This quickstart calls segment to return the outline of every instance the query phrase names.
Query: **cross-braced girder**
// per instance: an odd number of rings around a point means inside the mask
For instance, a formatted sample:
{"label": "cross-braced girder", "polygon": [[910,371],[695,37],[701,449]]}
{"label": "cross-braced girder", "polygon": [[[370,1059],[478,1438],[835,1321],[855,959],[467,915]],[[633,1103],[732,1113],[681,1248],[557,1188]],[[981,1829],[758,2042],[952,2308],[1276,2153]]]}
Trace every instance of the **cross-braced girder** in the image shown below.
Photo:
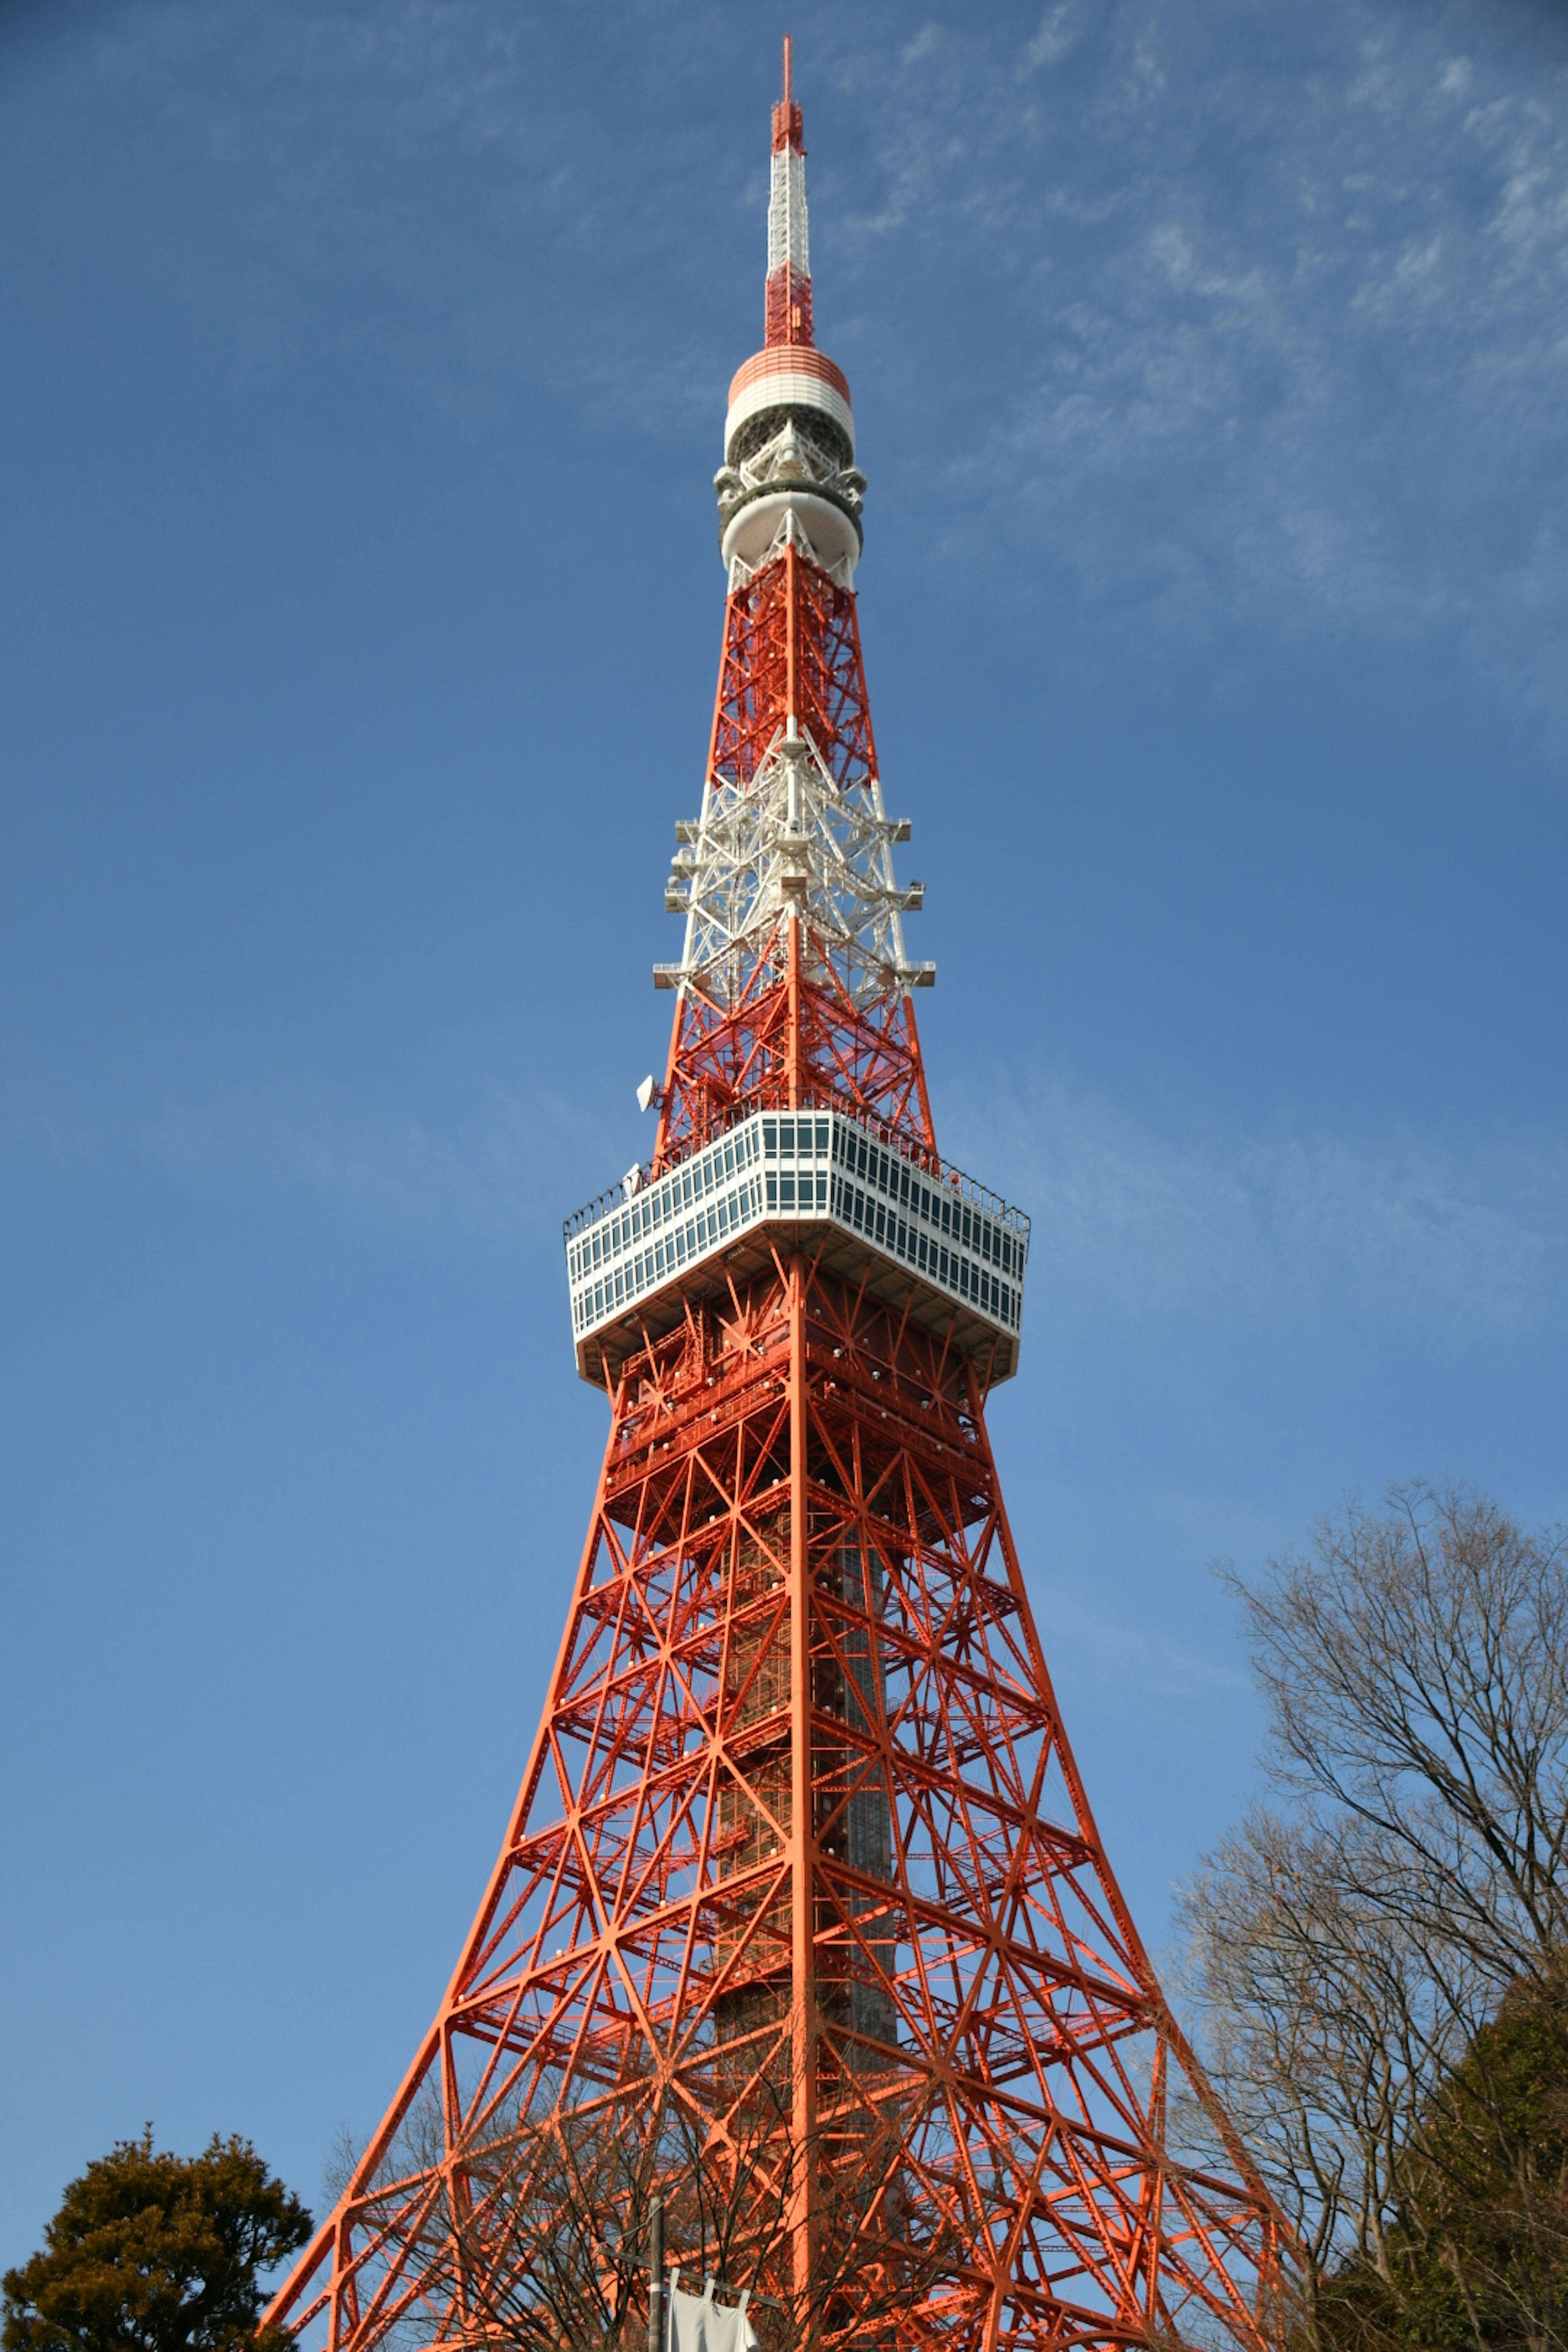
{"label": "cross-braced girder", "polygon": [[[463,2331],[454,2199],[525,2205],[539,2115],[613,2113],[626,2139],[671,2095],[721,2142],[735,2064],[786,2036],[804,2005],[812,2016],[819,2084],[902,2100],[898,2207],[945,2250],[889,2340],[1028,2346],[1133,2343],[1217,2327],[1248,2347],[1267,2340],[1274,2222],[1256,2180],[1216,2179],[1183,2162],[1162,2126],[1166,2076],[1188,2065],[1084,1806],[1013,1550],[971,1367],[804,1259],[705,1311],[623,1370],[593,1525],[537,1745],[498,1873],[403,2106],[289,2292],[285,2316],[313,2315],[336,2345],[370,2345],[401,2311],[442,2342]],[[763,2154],[781,2165],[793,2125],[782,2107]],[[781,2241],[765,2276],[787,2298],[792,2280]]]}
{"label": "cross-braced girder", "polygon": [[837,583],[796,541],[785,521],[776,552],[728,599],[724,653],[701,812],[677,856],[666,903],[687,913],[678,1003],[663,1096],[657,1165],[698,1149],[742,1108],[836,1102],[870,1122],[935,1150],[909,990],[930,981],[931,967],[908,962],[901,916],[921,903],[921,886],[898,887],[891,844],[906,828],[887,818],[876,767],[852,591]]}
{"label": "cross-braced girder", "polygon": [[[779,919],[762,940],[738,942],[697,974],[677,1007],[655,1171],[700,1150],[743,1115],[761,1108],[842,1108],[876,1132],[910,1143],[917,1160],[930,1167],[936,1161],[918,1037],[910,1000],[894,985],[857,998],[814,929]],[[792,935],[799,945],[798,973],[791,974]]]}
{"label": "cross-braced girder", "polygon": [[652,1188],[637,1169],[572,1233],[584,1313],[610,1393],[611,1428],[560,1652],[504,1846],[435,2021],[337,2204],[268,2314],[320,2352],[525,2352],[640,2338],[635,2248],[649,2197],[663,2195],[681,2258],[761,2294],[765,2352],[877,2344],[890,2352],[1044,2352],[1197,2342],[1277,2352],[1281,2221],[1173,2021],[1110,1871],[1062,1725],[1000,1493],[984,1412],[998,1330],[973,1309],[1021,1274],[1025,1227],[938,1160],[910,992],[931,970],[906,961],[901,922],[921,892],[897,885],[863,676],[853,580],[862,495],[846,381],[812,346],[801,122],[787,84],[775,121],[768,346],[734,380],[719,490],[731,593],[700,815],[682,825],[666,903],[687,916],[658,1133]]}

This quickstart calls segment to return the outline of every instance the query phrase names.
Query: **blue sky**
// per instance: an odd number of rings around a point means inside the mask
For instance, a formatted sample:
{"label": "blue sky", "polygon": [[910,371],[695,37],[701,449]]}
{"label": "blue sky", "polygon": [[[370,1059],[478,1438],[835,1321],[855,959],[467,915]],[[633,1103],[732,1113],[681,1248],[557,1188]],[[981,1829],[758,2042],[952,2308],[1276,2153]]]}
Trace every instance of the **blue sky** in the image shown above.
{"label": "blue sky", "polygon": [[[677,945],[660,900],[672,819],[695,811],[721,621],[711,491],[728,374],[760,340],[767,124],[782,21],[752,5],[526,5],[495,0],[12,0],[1,12],[0,1150],[5,1938],[0,2260],[23,2256],[70,2172],[149,2116],[166,2144],[240,2129],[309,2197],[336,2129],[374,2123],[440,1991],[502,1829],[553,1654],[603,1441],[604,1404],[572,1377],[558,1221],[647,1147],[632,1093],[666,1043],[648,966]],[[1564,861],[1568,829],[1568,15],[1531,0],[1170,0],[901,8],[797,8],[820,340],[850,374],[869,493],[861,615],[884,779],[930,895],[910,941],[941,972],[921,1010],[943,1148],[1035,1217],[1025,1361],[992,1425],[1049,1654],[1111,1854],[1156,1945],[1170,1890],[1251,1787],[1258,1722],[1211,1559],[1255,1566],[1345,1493],[1421,1473],[1483,1481],[1531,1521],[1564,1515]]]}

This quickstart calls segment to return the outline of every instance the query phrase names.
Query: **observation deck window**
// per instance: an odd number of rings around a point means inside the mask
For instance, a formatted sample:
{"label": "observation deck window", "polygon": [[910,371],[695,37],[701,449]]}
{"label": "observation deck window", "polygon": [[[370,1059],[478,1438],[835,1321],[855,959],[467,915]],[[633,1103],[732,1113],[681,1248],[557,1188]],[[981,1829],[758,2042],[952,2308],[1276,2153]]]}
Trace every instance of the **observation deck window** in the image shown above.
{"label": "observation deck window", "polygon": [[[942,1166],[934,1177],[844,1114],[771,1113],[745,1116],[723,1136],[657,1178],[646,1171],[613,1189],[567,1222],[566,1244],[574,1326],[579,1335],[616,1316],[766,1215],[826,1215],[1014,1331],[1020,1324],[1028,1220],[957,1171]],[[1011,1277],[1005,1284],[988,1269],[994,1266]]]}

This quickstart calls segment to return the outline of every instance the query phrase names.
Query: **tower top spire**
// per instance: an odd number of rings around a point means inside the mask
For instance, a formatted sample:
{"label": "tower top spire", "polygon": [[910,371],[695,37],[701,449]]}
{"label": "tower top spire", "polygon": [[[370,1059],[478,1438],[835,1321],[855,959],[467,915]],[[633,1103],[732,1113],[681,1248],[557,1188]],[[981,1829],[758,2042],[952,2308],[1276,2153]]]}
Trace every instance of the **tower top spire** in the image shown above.
{"label": "tower top spire", "polygon": [[792,43],[790,35],[784,34],[783,44],[783,96],[773,109],[773,149],[775,154],[788,147],[804,154],[802,110],[793,97],[792,83]]}
{"label": "tower top spire", "polygon": [[803,110],[792,93],[792,39],[784,36],[783,96],[773,107],[771,184],[768,219],[768,271],[766,286],[764,346],[813,346],[812,298],[804,165]]}
{"label": "tower top spire", "polygon": [[[760,490],[760,476],[742,485],[733,469],[753,458],[788,420],[809,428],[837,467],[852,467],[856,446],[848,385],[840,369],[815,344],[805,167],[803,111],[793,87],[793,41],[784,37],[782,95],[772,107],[772,143],[763,346],[742,364],[731,383],[725,429],[725,467],[719,478],[726,563],[737,551],[752,562],[759,551],[749,547],[738,551],[727,533],[738,508]],[[854,485],[841,484],[844,520],[830,554],[819,550],[827,564],[859,553],[858,494],[864,484],[858,475]]]}

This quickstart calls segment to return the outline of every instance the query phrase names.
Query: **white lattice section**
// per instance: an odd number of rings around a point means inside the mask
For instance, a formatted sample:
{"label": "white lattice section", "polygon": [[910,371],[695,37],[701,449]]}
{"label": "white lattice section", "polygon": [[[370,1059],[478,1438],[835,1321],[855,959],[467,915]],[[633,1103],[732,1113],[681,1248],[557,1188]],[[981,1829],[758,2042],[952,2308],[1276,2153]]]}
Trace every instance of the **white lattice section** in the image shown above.
{"label": "white lattice section", "polygon": [[803,276],[810,276],[804,157],[791,146],[773,153],[768,222],[768,273],[770,277],[787,265]]}
{"label": "white lattice section", "polygon": [[897,884],[890,845],[909,830],[885,815],[879,779],[840,791],[809,736],[780,730],[749,787],[721,782],[707,786],[699,821],[677,827],[680,840],[667,891],[667,907],[688,914],[681,972],[723,965],[734,948],[771,931],[783,915],[796,911],[855,1001],[868,1002],[895,982],[907,986],[928,982],[932,966],[909,964],[900,916],[921,906],[924,886]]}

